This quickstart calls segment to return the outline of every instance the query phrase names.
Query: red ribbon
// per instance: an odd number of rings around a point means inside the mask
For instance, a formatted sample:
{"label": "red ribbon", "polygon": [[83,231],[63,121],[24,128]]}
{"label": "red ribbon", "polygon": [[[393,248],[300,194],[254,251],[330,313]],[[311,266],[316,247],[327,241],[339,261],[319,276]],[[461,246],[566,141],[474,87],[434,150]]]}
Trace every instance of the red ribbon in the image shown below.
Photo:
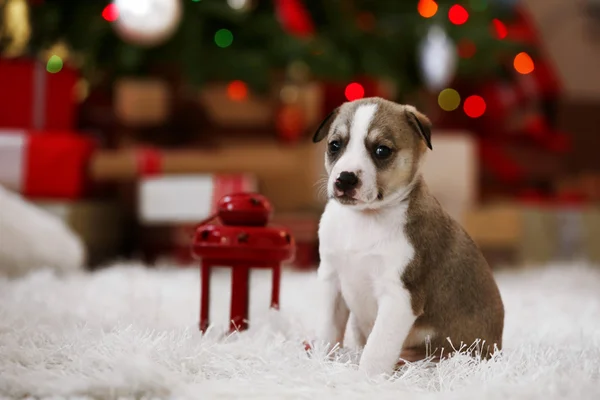
{"label": "red ribbon", "polygon": [[160,175],[163,169],[162,166],[162,156],[160,151],[154,148],[139,148],[136,153],[137,163],[137,173],[142,176],[153,176]]}

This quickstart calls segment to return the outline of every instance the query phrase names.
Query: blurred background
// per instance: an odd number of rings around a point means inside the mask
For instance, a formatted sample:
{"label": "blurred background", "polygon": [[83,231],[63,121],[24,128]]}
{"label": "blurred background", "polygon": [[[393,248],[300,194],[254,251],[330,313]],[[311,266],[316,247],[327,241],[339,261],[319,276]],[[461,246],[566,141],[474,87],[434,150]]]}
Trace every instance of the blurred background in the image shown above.
{"label": "blurred background", "polygon": [[151,264],[164,260],[189,266],[189,236],[195,224],[213,212],[215,202],[227,192],[258,191],[268,196],[275,208],[273,223],[290,227],[298,242],[296,268],[312,268],[318,264],[317,224],[325,199],[319,196],[316,183],[323,175],[323,148],[309,140],[322,118],[342,102],[375,95],[416,106],[434,121],[433,147],[423,171],[439,201],[461,222],[484,251],[493,267],[565,260],[600,262],[600,157],[600,1],[594,0],[158,0],[0,0],[0,184],[64,220],[84,240],[91,268],[116,260],[139,259]]}

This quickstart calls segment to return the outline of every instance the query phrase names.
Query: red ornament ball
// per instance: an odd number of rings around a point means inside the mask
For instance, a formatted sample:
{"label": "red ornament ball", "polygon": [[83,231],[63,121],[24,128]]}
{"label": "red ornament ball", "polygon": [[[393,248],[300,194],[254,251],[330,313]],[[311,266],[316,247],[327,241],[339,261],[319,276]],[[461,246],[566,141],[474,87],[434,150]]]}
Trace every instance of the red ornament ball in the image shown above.
{"label": "red ornament ball", "polygon": [[469,15],[467,11],[463,6],[456,4],[449,9],[449,11],[448,15],[450,22],[451,22],[456,25],[461,25],[467,22]]}
{"label": "red ornament ball", "polygon": [[463,107],[465,114],[471,118],[478,118],[482,116],[485,112],[486,108],[486,104],[484,99],[480,96],[476,95],[468,96],[464,103]]}

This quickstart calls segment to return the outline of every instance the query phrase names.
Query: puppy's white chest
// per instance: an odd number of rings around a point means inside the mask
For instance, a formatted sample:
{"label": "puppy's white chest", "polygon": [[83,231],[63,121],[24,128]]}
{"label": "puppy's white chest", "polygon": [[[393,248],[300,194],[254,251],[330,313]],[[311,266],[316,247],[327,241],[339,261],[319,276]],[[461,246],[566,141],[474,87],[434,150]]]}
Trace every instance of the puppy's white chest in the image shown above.
{"label": "puppy's white chest", "polygon": [[372,328],[377,311],[378,300],[386,294],[405,290],[401,282],[401,274],[414,255],[414,250],[404,232],[405,214],[407,209],[400,207],[383,214],[369,214],[347,209],[335,203],[330,203],[322,218],[319,231],[320,243],[320,250],[322,261],[320,274],[334,276],[338,280],[341,292],[350,310],[354,314],[362,329],[366,333]]}

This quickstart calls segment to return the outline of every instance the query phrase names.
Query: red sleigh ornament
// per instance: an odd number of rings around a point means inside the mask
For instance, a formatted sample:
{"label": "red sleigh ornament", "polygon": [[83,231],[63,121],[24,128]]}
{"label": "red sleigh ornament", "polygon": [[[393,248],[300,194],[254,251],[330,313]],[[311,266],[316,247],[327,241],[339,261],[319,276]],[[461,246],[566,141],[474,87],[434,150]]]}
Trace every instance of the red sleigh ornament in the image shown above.
{"label": "red sleigh ornament", "polygon": [[[288,230],[282,228],[267,226],[272,213],[272,206],[263,195],[249,193],[239,193],[225,196],[218,202],[216,214],[198,225],[193,238],[192,249],[192,256],[201,261],[200,331],[205,332],[209,325],[210,277],[213,267],[230,267],[232,271],[232,292],[230,318],[230,331],[247,329],[249,294],[249,273],[252,268],[267,268],[272,270],[272,282],[271,307],[277,309],[279,305],[279,294],[281,270],[281,264],[292,259],[295,252],[295,242]],[[220,223],[212,223],[218,217]]]}

